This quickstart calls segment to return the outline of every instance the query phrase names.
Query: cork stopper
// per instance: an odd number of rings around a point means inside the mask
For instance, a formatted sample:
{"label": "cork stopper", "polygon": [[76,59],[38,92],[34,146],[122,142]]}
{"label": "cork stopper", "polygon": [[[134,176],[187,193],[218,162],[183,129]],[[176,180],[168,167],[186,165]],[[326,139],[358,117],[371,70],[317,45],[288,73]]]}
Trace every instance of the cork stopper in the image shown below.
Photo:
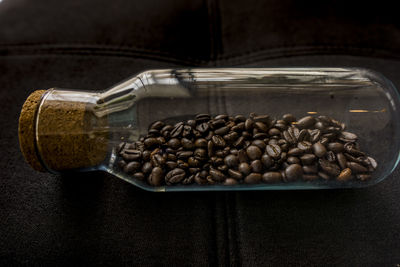
{"label": "cork stopper", "polygon": [[43,90],[37,90],[32,93],[26,100],[22,108],[19,120],[19,125],[18,132],[19,138],[20,148],[24,156],[26,161],[30,164],[33,169],[44,172],[45,169],[41,163],[38,156],[36,151],[35,130],[35,123],[36,113],[38,109],[42,95],[47,91]]}
{"label": "cork stopper", "polygon": [[[101,163],[107,155],[108,135],[107,118],[97,118],[93,112],[93,104],[72,98],[75,94],[68,91],[57,90],[53,90],[43,96],[44,91],[37,91],[31,94],[26,101],[22,109],[20,119],[19,134],[21,149],[28,163],[36,170],[42,171],[46,170],[59,171],[81,168],[93,167]],[[42,103],[39,107],[40,100],[43,95]]]}

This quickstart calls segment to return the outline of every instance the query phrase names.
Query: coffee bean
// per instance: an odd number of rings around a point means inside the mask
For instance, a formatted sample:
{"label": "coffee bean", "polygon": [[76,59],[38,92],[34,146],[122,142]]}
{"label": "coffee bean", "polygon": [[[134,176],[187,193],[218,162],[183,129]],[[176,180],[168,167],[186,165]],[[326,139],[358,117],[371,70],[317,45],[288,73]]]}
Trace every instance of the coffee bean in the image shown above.
{"label": "coffee bean", "polygon": [[243,176],[241,172],[231,169],[228,169],[228,172],[229,176],[235,179],[239,180],[243,178]]}
{"label": "coffee bean", "polygon": [[257,115],[259,116],[254,116],[252,119],[256,122],[261,122],[266,124],[269,125],[271,124],[272,120],[269,115]]}
{"label": "coffee bean", "polygon": [[328,149],[329,150],[335,153],[341,153],[344,149],[344,148],[343,144],[336,142],[332,142],[334,143],[328,143],[327,147]]}
{"label": "coffee bean", "polygon": [[193,151],[180,151],[176,153],[178,159],[186,159],[193,155]]}
{"label": "coffee bean", "polygon": [[365,153],[358,150],[353,143],[346,143],[344,146],[344,148],[345,152],[346,152],[352,155],[353,156],[357,156],[355,157],[361,156],[365,156]]}
{"label": "coffee bean", "polygon": [[151,163],[149,162],[145,162],[142,167],[142,171],[144,174],[148,174],[152,171],[153,167]]}
{"label": "coffee bean", "polygon": [[297,148],[293,148],[288,151],[288,155],[291,156],[300,156],[305,152],[301,149],[296,147]]}
{"label": "coffee bean", "polygon": [[327,151],[324,145],[323,146],[320,142],[316,142],[318,143],[313,144],[312,148],[315,155],[320,158],[324,156],[325,155]]}
{"label": "coffee bean", "polygon": [[307,141],[302,141],[298,143],[297,147],[304,151],[305,152],[310,152],[313,145],[313,144]]}
{"label": "coffee bean", "polygon": [[341,171],[337,178],[337,180],[342,181],[340,182],[345,182],[349,180],[352,176],[352,172],[350,168],[345,168],[345,169]]}
{"label": "coffee bean", "polygon": [[124,166],[123,171],[127,173],[132,173],[139,169],[141,166],[141,164],[140,163],[136,161],[133,161],[128,163]]}
{"label": "coffee bean", "polygon": [[291,182],[292,181],[296,181],[296,180],[301,178],[303,174],[303,170],[301,166],[302,165],[296,164],[291,164],[290,166],[285,169],[285,173],[287,181]]}
{"label": "coffee bean", "polygon": [[141,181],[145,179],[145,175],[141,172],[137,172],[132,175],[132,176],[134,179],[141,180]]}
{"label": "coffee bean", "polygon": [[260,131],[260,132],[264,132],[264,133],[268,132],[268,127],[265,123],[261,122],[255,122],[254,125],[254,127]]}
{"label": "coffee bean", "polygon": [[280,172],[267,172],[263,174],[262,177],[263,182],[268,183],[277,183],[282,181],[282,176]]}
{"label": "coffee bean", "polygon": [[242,149],[243,150],[239,150],[238,154],[238,158],[240,163],[244,162],[248,162],[248,159],[246,151]]}
{"label": "coffee bean", "polygon": [[224,165],[221,165],[217,167],[218,170],[222,172],[226,172],[228,170],[228,166]]}
{"label": "coffee bean", "polygon": [[325,157],[328,161],[333,163],[336,162],[336,154],[334,152],[330,151],[328,151],[326,155],[325,156]]}
{"label": "coffee bean", "polygon": [[227,178],[224,182],[223,184],[229,186],[236,185],[238,183],[235,179],[231,178]]}
{"label": "coffee bean", "polygon": [[237,156],[233,155],[229,155],[225,157],[224,161],[226,165],[230,168],[236,168],[239,164],[239,160]]}
{"label": "coffee bean", "polygon": [[123,150],[125,147],[127,143],[126,142],[122,142],[117,146],[116,150],[116,154],[120,154]]}
{"label": "coffee bean", "polygon": [[356,134],[350,132],[342,131],[339,136],[339,140],[343,141],[344,142],[353,142],[357,140],[358,138]]}
{"label": "coffee bean", "polygon": [[356,174],[359,173],[368,172],[368,169],[361,165],[355,162],[347,162],[347,167],[351,169],[352,172]]}
{"label": "coffee bean", "polygon": [[282,117],[282,118],[285,122],[289,124],[296,121],[296,117],[294,115],[290,114],[284,114]]}
{"label": "coffee bean", "polygon": [[345,156],[342,153],[338,153],[337,155],[336,153],[336,157],[340,167],[341,167],[342,170],[346,168],[347,168],[347,160]]}
{"label": "coffee bean", "polygon": [[305,165],[301,168],[303,168],[303,172],[309,174],[313,174],[318,172],[318,166],[316,165]]}
{"label": "coffee bean", "polygon": [[200,139],[196,139],[195,144],[194,142],[195,147],[200,148],[206,148],[207,146],[207,140],[203,138],[198,138]]}
{"label": "coffee bean", "polygon": [[186,174],[184,170],[179,168],[176,168],[168,172],[165,176],[165,180],[166,184],[170,185],[172,184],[176,184],[180,182],[184,179]]}
{"label": "coffee bean", "polygon": [[[316,129],[312,130],[308,130],[308,132],[310,136],[310,141],[311,143],[315,143],[319,141],[321,137],[321,133],[322,134],[320,130]],[[329,139],[326,140],[329,141]],[[322,141],[321,142],[322,144]]]}
{"label": "coffee bean", "polygon": [[252,160],[259,159],[261,157],[262,153],[262,152],[259,147],[252,145],[248,147],[247,146],[246,152],[249,159]]}
{"label": "coffee bean", "polygon": [[267,145],[266,149],[266,153],[271,157],[275,159],[280,157],[281,153],[282,152],[280,147],[278,146],[280,145],[274,144],[269,144],[271,145]]}
{"label": "coffee bean", "polygon": [[183,122],[178,122],[180,123],[175,124],[174,128],[171,130],[170,134],[172,138],[174,138],[180,136],[183,130],[184,126]]}
{"label": "coffee bean", "polygon": [[251,168],[249,164],[244,162],[242,163],[240,163],[238,169],[243,175],[247,175],[250,174],[251,170]]}
{"label": "coffee bean", "polygon": [[225,126],[225,120],[221,119],[217,119],[212,121],[211,120],[211,124],[214,129],[216,129],[220,127]]}
{"label": "coffee bean", "polygon": [[229,143],[231,143],[235,141],[238,137],[239,136],[237,132],[231,132],[227,134],[222,137]]}
{"label": "coffee bean", "polygon": [[290,156],[289,158],[288,156],[287,162],[290,164],[298,164],[300,163],[300,159],[298,157]]}
{"label": "coffee bean", "polygon": [[162,182],[163,176],[163,172],[162,168],[158,167],[154,167],[152,170],[151,174],[149,175],[148,180],[149,184],[153,185],[154,186],[160,186]]}
{"label": "coffee bean", "polygon": [[306,141],[310,141],[310,135],[308,131],[309,130],[303,129],[299,132],[297,139],[298,142]]}
{"label": "coffee bean", "polygon": [[244,180],[245,183],[248,184],[256,184],[260,182],[262,178],[261,174],[257,173],[252,173],[248,175],[247,175]]}
{"label": "coffee bean", "polygon": [[230,130],[230,128],[226,126],[224,127],[222,127],[215,130],[214,133],[217,135],[223,135],[227,134]]}
{"label": "coffee bean", "polygon": [[280,130],[276,128],[273,128],[269,129],[268,133],[270,136],[279,135],[281,134]]}
{"label": "coffee bean", "polygon": [[254,139],[258,139],[262,140],[268,137],[269,136],[265,133],[258,133],[254,135],[253,136]]}
{"label": "coffee bean", "polygon": [[309,128],[315,124],[315,118],[311,116],[307,116],[305,117],[304,117],[297,121],[297,127],[302,128],[300,129]]}
{"label": "coffee bean", "polygon": [[177,165],[177,162],[173,161],[166,161],[165,166],[169,169],[171,170],[177,167],[178,163]]}
{"label": "coffee bean", "polygon": [[232,131],[239,132],[243,131],[245,128],[245,123],[243,122],[241,122],[231,128]]}
{"label": "coffee bean", "polygon": [[314,174],[303,174],[302,179],[305,181],[314,181],[318,179],[319,177],[318,175]]}
{"label": "coffee bean", "polygon": [[225,140],[220,136],[218,135],[214,135],[211,139],[213,143],[216,147],[224,147],[226,144]]}
{"label": "coffee bean", "polygon": [[187,169],[189,167],[188,163],[182,160],[177,160],[177,167],[183,169]]}
{"label": "coffee bean", "polygon": [[193,174],[183,180],[182,181],[181,183],[184,185],[188,185],[193,183],[194,181],[194,179],[195,175]]}
{"label": "coffee bean", "polygon": [[257,173],[261,173],[262,171],[262,164],[260,160],[253,160],[250,165],[253,171],[253,172]]}
{"label": "coffee bean", "polygon": [[214,169],[210,169],[210,174],[213,180],[219,182],[221,182],[225,180],[225,176],[221,171]]}
{"label": "coffee bean", "polygon": [[213,119],[217,120],[222,119],[223,120],[227,120],[229,116],[225,114],[221,114],[214,117],[216,118]]}
{"label": "coffee bean", "polygon": [[124,150],[124,152],[122,154],[123,159],[126,161],[132,161],[139,160],[141,158],[141,154],[142,154],[140,150]]}
{"label": "coffee bean", "polygon": [[164,122],[160,121],[155,121],[152,125],[151,123],[150,129],[154,129],[161,130],[161,128],[163,128],[165,124]]}
{"label": "coffee bean", "polygon": [[124,160],[120,160],[118,163],[118,167],[121,169],[123,169],[127,164]]}
{"label": "coffee bean", "polygon": [[190,139],[184,138],[181,139],[181,143],[183,147],[183,148],[189,150],[194,149],[194,147],[195,147],[193,143]]}
{"label": "coffee bean", "polygon": [[209,129],[209,127],[208,123],[204,122],[205,123],[202,123],[196,126],[196,130],[203,134],[207,133]]}
{"label": "coffee bean", "polygon": [[300,159],[303,165],[309,165],[313,163],[316,158],[317,157],[313,154],[305,154],[301,156]]}
{"label": "coffee bean", "polygon": [[245,129],[248,131],[252,129],[253,127],[254,121],[251,119],[247,119],[245,122]]}
{"label": "coffee bean", "polygon": [[159,131],[162,133],[166,132],[166,131],[170,132],[174,127],[171,125],[166,125]]}
{"label": "coffee bean", "polygon": [[291,144],[295,144],[296,142],[296,141],[295,137],[290,134],[289,131],[283,131],[283,136],[286,141]]}
{"label": "coffee bean", "polygon": [[324,159],[319,159],[319,165],[324,172],[331,176],[335,177],[339,175],[341,170],[339,166]]}
{"label": "coffee bean", "polygon": [[234,120],[236,123],[243,122],[246,120],[246,117],[242,115],[236,115],[234,118]]}
{"label": "coffee bean", "polygon": [[197,121],[198,123],[201,122],[209,121],[211,118],[212,117],[208,114],[206,114],[202,113],[204,114],[199,114],[195,116],[196,123]]}

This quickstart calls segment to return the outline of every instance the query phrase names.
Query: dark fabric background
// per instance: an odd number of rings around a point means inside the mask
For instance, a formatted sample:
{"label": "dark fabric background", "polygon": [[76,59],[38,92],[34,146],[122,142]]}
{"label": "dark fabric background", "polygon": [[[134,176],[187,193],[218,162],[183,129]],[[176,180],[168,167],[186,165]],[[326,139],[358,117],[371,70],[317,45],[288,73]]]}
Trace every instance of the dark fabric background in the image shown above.
{"label": "dark fabric background", "polygon": [[369,4],[364,1],[289,1],[165,0],[130,1],[76,0],[62,1],[40,0],[2,0],[0,4],[0,212],[0,265],[76,266],[81,265],[131,265],[158,266],[163,265],[230,266],[318,266],[333,265],[356,266],[397,266],[400,262],[400,186],[398,170],[380,184],[369,188],[356,190],[198,193],[148,193],[104,173],[94,173],[59,176],[34,172],[24,161],[18,146],[17,132],[19,111],[24,100],[33,90],[52,87],[77,88],[94,90],[106,88],[122,79],[146,69],[192,66],[244,66],[263,67],[296,66],[357,66],[370,68],[381,72],[400,87],[400,19],[395,5],[388,1],[380,1]]}

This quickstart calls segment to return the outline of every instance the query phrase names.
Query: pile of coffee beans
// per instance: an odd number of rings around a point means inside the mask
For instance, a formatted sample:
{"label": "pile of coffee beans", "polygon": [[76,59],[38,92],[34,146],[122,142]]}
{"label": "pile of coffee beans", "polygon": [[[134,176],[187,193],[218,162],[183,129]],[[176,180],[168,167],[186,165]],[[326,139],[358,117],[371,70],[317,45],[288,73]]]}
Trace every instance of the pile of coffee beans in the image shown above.
{"label": "pile of coffee beans", "polygon": [[209,114],[199,114],[190,120],[178,122],[174,125],[167,124],[162,121],[157,121],[150,125],[147,135],[132,143],[121,143],[115,150],[120,159],[117,164],[123,171],[137,179],[146,181],[153,186],[182,184],[180,185],[196,184],[205,185],[222,184],[226,185],[288,182],[326,180],[344,182],[369,180],[373,171],[377,168],[377,162],[360,150],[356,134],[346,131],[346,125],[328,116],[307,116],[297,120],[292,114],[284,114],[281,119],[275,119],[267,115],[259,115],[252,113],[247,117],[242,115],[230,116],[222,114],[213,117]]}

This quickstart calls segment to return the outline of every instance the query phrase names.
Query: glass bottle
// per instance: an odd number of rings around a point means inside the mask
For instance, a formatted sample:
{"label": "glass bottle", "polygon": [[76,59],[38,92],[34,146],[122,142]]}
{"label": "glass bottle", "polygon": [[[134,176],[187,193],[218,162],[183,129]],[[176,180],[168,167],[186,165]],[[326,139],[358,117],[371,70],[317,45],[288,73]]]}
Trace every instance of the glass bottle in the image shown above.
{"label": "glass bottle", "polygon": [[36,91],[29,96],[21,111],[19,133],[21,149],[28,163],[36,170],[53,172],[104,170],[138,187],[151,191],[253,190],[312,189],[362,187],[377,183],[386,178],[397,166],[399,159],[399,95],[393,84],[381,75],[370,70],[355,68],[216,68],[212,69],[169,69],[145,71],[104,91],[98,92],[54,88],[44,91]]}

